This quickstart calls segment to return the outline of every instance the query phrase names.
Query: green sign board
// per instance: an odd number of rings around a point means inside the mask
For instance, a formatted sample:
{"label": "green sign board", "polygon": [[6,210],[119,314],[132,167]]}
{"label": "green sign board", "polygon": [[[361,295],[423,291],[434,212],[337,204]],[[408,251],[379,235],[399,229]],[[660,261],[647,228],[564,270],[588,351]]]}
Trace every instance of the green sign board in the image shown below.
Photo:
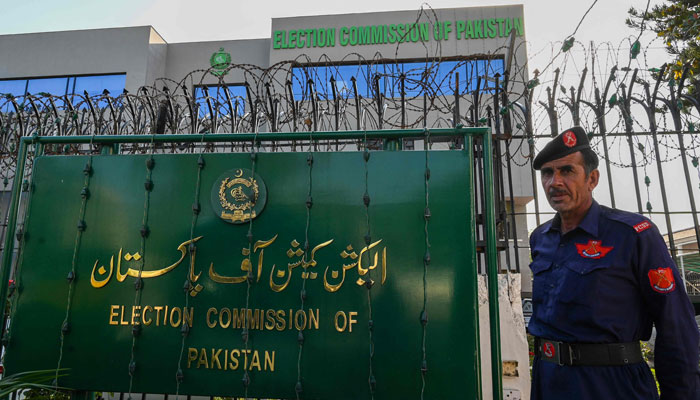
{"label": "green sign board", "polygon": [[161,155],[149,156],[105,155],[92,157],[92,174],[84,175],[87,156],[46,156],[37,158],[33,167],[33,186],[12,308],[5,365],[7,373],[68,367],[68,375],[59,379],[59,385],[84,390],[275,398],[309,398],[369,398],[373,386],[375,398],[415,397],[421,393],[424,373],[426,398],[460,397],[478,392],[478,326],[471,156],[463,151],[430,152],[429,221],[430,263],[425,268],[425,154],[421,152],[373,152],[366,165],[362,152],[316,153],[310,163],[306,153],[260,153],[254,166],[249,154]]}

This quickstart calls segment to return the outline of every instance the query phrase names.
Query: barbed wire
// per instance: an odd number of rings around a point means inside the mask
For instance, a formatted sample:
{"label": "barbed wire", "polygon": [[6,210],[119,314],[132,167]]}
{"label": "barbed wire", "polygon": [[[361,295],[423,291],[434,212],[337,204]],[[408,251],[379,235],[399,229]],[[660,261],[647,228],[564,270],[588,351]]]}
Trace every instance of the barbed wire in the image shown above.
{"label": "barbed wire", "polygon": [[[626,144],[614,136],[625,133],[625,118],[631,119],[635,132],[651,132],[650,121],[643,121],[647,114],[640,109],[650,87],[658,86],[655,96],[662,102],[670,99],[677,85],[698,86],[697,79],[686,83],[664,74],[662,66],[649,65],[648,52],[656,42],[655,38],[641,45],[646,27],[642,21],[639,32],[617,43],[587,44],[574,40],[575,31],[562,41],[549,44],[550,62],[541,70],[529,71],[529,61],[542,55],[543,48],[528,60],[505,56],[524,51],[525,41],[518,38],[486,54],[457,58],[443,57],[440,42],[420,42],[426,55],[423,61],[406,64],[399,58],[400,40],[390,58],[377,52],[369,59],[358,53],[350,53],[335,61],[325,54],[314,58],[304,55],[266,67],[243,63],[192,71],[179,81],[162,77],[132,93],[77,94],[62,96],[40,93],[0,97],[0,178],[12,179],[19,139],[23,136],[108,135],[182,133],[213,134],[224,132],[292,132],[356,130],[361,119],[367,121],[367,129],[385,129],[404,128],[495,125],[507,121],[498,133],[507,135],[517,150],[510,153],[513,161],[522,166],[534,155],[522,142],[534,137],[536,150],[539,145],[537,137],[551,135],[572,124],[580,124],[589,132],[611,136],[608,160],[617,167],[633,167],[621,151]],[[700,141],[690,127],[700,124],[698,99],[685,96],[678,111],[662,105],[652,110],[662,132],[669,130],[667,120],[683,116],[684,131],[689,135],[687,151],[696,152]],[[98,151],[94,146],[65,146],[61,148],[47,146],[46,154],[70,154]],[[678,144],[662,139],[665,163],[680,157]],[[434,10],[424,5],[417,13],[415,22],[435,23],[438,19]],[[193,152],[196,144],[158,148],[157,152]],[[148,146],[132,145],[121,148],[125,154],[143,153]],[[341,150],[355,148],[350,143],[328,142],[325,147]],[[233,94],[231,84],[245,89],[245,96]],[[245,145],[231,145],[230,151],[242,151]],[[635,100],[624,105],[623,94]],[[632,57],[630,51],[635,49],[641,57]],[[596,5],[594,0],[587,13]]]}

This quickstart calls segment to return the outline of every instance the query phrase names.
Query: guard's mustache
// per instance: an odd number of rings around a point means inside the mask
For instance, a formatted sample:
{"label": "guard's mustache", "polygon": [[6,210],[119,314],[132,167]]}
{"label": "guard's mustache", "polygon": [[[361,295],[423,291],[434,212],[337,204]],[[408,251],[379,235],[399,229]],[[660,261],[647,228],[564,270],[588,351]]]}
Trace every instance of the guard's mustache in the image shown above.
{"label": "guard's mustache", "polygon": [[554,189],[550,189],[548,192],[548,193],[550,197],[555,196],[568,194],[567,193],[566,191]]}

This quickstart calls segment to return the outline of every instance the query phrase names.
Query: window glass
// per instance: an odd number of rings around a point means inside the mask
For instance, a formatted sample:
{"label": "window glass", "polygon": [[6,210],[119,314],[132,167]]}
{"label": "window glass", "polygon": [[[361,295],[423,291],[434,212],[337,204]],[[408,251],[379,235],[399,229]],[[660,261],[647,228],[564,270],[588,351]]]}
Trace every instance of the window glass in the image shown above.
{"label": "window glass", "polygon": [[61,96],[65,96],[68,82],[68,77],[62,77],[60,78],[49,78],[29,79],[27,88],[27,92],[34,95],[41,93],[47,93],[52,95]]}
{"label": "window glass", "polygon": [[22,96],[25,94],[27,80],[7,80],[5,81],[0,81],[0,112],[14,112],[14,107],[9,100],[4,97],[9,94],[15,97]]}
{"label": "window glass", "polygon": [[[112,96],[119,96],[122,92],[125,86],[126,78],[126,74],[112,74],[108,75],[102,75],[77,77],[71,76],[67,77],[41,78],[5,80],[0,80],[0,95],[9,93],[15,96],[21,96],[25,94],[25,88],[27,93],[34,95],[45,93],[55,96],[73,95],[75,93],[82,94],[85,90],[91,96],[102,94],[105,89],[109,90]],[[73,98],[73,101],[79,108],[88,107],[82,100]],[[95,106],[102,107],[108,106],[106,101],[102,101]],[[57,106],[63,105],[63,100],[59,99],[54,99]],[[4,106],[2,111],[7,111]]]}
{"label": "window glass", "polygon": [[329,67],[333,72],[334,77],[336,81],[336,87],[338,91],[338,95],[344,98],[354,98],[354,91],[352,82],[352,78],[354,77],[358,86],[358,93],[362,95],[363,91],[366,91],[366,81],[361,81],[357,78],[363,76],[362,70],[366,68],[366,66],[358,65],[344,65],[340,66],[333,66]]}
{"label": "window glass", "polygon": [[309,70],[309,73],[314,84],[314,90],[320,100],[327,100],[333,98],[332,87],[330,83],[330,79],[333,74],[332,68],[322,66],[318,67],[314,67]]}
{"label": "window glass", "polygon": [[27,81],[28,80],[22,79],[18,80],[3,80],[5,81],[0,80],[0,95],[11,94],[16,97],[19,96],[23,96],[25,93]]}
{"label": "window glass", "polygon": [[[195,96],[199,117],[209,117],[210,113],[209,107],[207,100],[211,103],[212,110],[216,109],[219,115],[228,115],[231,108],[238,110],[238,115],[244,115],[246,108],[246,101],[247,95],[245,85],[230,85],[226,86],[216,85],[209,85],[205,86],[198,86],[194,88]],[[228,93],[231,103],[231,107],[229,107],[226,90]]]}
{"label": "window glass", "polygon": [[431,72],[427,68],[430,63],[424,62],[415,62],[413,63],[403,63],[403,71],[406,77],[405,86],[406,97],[414,97],[422,95],[424,91],[423,77]]}
{"label": "window glass", "polygon": [[303,67],[294,67],[292,74],[292,90],[295,100],[308,99],[310,95],[308,81],[311,79],[314,85],[314,90],[320,100],[332,99],[332,91],[330,83],[330,78],[334,75],[333,71],[334,67],[318,66],[307,66]]}
{"label": "window glass", "polygon": [[467,63],[466,69],[468,77],[468,91],[471,92],[477,89],[477,79],[481,78],[479,87],[481,91],[492,92],[491,89],[495,88],[495,80],[494,76],[498,73],[502,76],[504,72],[504,62],[500,59],[495,59],[491,60],[474,60]]}
{"label": "window glass", "polygon": [[125,87],[126,78],[126,74],[117,74],[113,75],[106,75],[86,76],[76,77],[74,88],[69,88],[69,94],[79,94],[83,95],[86,90],[91,97],[102,94],[104,90],[108,90],[111,96],[116,97],[120,95]]}
{"label": "window glass", "polygon": [[[436,84],[439,85],[440,94],[448,96],[450,95],[454,95],[456,73],[458,70],[458,65],[462,64],[457,61],[445,61],[433,66],[436,69],[435,74]],[[462,92],[464,87],[459,87]]]}
{"label": "window glass", "polygon": [[369,72],[370,71],[368,84],[370,85],[367,97],[374,98],[375,93],[374,80],[376,76],[379,80],[379,90],[385,97],[400,97],[400,81],[399,76],[402,72],[402,63],[387,63],[385,64],[375,64],[368,67]]}
{"label": "window glass", "polygon": [[358,94],[363,97],[367,97],[371,96],[370,90],[371,86],[368,83],[368,67],[364,65],[343,65],[339,66],[314,66],[294,67],[292,73],[292,90],[295,100],[308,99],[309,95],[308,79],[312,79],[314,83],[314,88],[320,100],[331,100],[333,97],[332,88],[330,82],[332,76],[336,81],[337,95],[344,98],[354,98],[354,90],[352,84],[352,78],[354,77],[356,81]]}
{"label": "window glass", "polygon": [[291,82],[292,84],[292,92],[295,100],[301,100],[304,96],[305,92],[307,89],[308,72],[307,71],[309,67],[294,67],[292,70]]}

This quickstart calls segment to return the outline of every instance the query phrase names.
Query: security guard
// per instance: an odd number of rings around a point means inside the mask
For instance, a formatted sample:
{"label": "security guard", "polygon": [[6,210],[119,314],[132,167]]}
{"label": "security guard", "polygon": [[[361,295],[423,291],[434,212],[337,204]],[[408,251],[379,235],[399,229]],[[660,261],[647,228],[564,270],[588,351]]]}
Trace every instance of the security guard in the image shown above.
{"label": "security guard", "polygon": [[663,400],[700,400],[699,334],[692,307],[678,271],[656,226],[643,216],[602,206],[593,200],[592,193],[599,181],[598,160],[582,127],[573,127],[550,141],[534,160],[534,168],[541,171],[542,184],[550,205],[558,212],[553,219],[537,228],[530,237],[533,277],[533,313],[527,330],[535,337],[536,355],[533,368],[532,400],[578,400],[659,399],[652,372],[642,358],[639,340],[649,340],[653,324],[657,331],[654,362]]}

